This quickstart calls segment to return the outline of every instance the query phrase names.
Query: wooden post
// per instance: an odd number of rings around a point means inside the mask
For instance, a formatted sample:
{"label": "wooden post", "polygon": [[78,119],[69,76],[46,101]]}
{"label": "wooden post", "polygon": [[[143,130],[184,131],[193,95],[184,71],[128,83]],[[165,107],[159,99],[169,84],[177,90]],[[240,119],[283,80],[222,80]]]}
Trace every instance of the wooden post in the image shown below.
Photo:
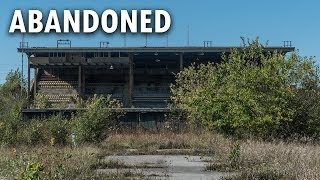
{"label": "wooden post", "polygon": [[128,104],[130,108],[132,106],[133,94],[134,78],[133,60],[133,56],[131,52],[129,55],[129,84],[128,88],[129,86],[128,97],[128,102],[129,102]]}

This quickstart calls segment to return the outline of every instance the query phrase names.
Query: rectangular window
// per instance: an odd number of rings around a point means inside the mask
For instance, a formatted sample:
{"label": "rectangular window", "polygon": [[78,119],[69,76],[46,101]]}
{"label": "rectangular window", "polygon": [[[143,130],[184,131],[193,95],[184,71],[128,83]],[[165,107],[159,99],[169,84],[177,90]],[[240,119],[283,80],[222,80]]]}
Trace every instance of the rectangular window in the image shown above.
{"label": "rectangular window", "polygon": [[100,54],[97,52],[95,52],[94,55],[94,57],[100,57]]}
{"label": "rectangular window", "polygon": [[87,58],[93,58],[94,57],[94,53],[92,52],[87,52],[86,55]]}

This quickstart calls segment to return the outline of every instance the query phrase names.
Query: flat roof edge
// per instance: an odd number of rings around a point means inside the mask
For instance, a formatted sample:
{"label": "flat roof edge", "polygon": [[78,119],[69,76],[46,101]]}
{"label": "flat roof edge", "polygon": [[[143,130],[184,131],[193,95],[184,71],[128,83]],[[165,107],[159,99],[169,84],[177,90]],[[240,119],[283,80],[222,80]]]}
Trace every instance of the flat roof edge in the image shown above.
{"label": "flat roof edge", "polygon": [[[40,113],[57,112],[70,112],[83,111],[87,109],[85,108],[47,108],[37,109],[31,108],[33,109],[22,109],[22,113]],[[140,113],[147,112],[168,112],[172,111],[168,108],[109,108],[113,111],[117,111],[132,112],[142,112]]]}
{"label": "flat roof edge", "polygon": [[[234,46],[223,46],[219,47],[218,46],[214,47],[109,47],[105,48],[95,47],[41,47],[21,48],[17,48],[18,52],[49,52],[53,51],[58,52],[89,52],[87,51],[96,52],[125,52],[129,53],[140,52],[200,52],[229,52],[234,48],[238,49],[242,49],[244,47]],[[285,52],[291,52],[295,50],[295,47],[294,47],[269,46],[271,47],[265,47],[264,49],[269,51],[273,51],[278,50]]]}

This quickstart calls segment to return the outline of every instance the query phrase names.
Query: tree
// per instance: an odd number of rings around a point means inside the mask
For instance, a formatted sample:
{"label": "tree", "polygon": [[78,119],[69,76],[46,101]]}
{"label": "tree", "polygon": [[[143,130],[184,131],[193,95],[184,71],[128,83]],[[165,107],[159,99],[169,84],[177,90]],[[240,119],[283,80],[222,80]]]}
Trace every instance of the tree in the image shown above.
{"label": "tree", "polygon": [[279,129],[283,124],[291,124],[298,108],[289,103],[296,97],[298,89],[318,88],[318,78],[313,58],[302,58],[295,52],[287,58],[282,52],[265,52],[263,45],[259,44],[258,38],[247,45],[244,42],[242,50],[233,49],[229,55],[224,54],[222,57],[222,62],[218,64],[210,63],[190,66],[186,68],[177,75],[175,83],[171,86],[173,107],[180,109],[187,112],[187,123],[194,128],[203,128],[216,129],[225,133],[244,137],[253,136],[266,137],[281,132]]}
{"label": "tree", "polygon": [[26,99],[26,91],[25,84],[23,79],[21,74],[19,70],[15,70],[17,71],[12,71],[7,75],[5,83],[0,86],[0,104],[1,102],[0,111],[0,142],[8,144],[14,143],[16,139],[17,132],[19,128],[21,119],[21,110],[25,107],[27,102]]}

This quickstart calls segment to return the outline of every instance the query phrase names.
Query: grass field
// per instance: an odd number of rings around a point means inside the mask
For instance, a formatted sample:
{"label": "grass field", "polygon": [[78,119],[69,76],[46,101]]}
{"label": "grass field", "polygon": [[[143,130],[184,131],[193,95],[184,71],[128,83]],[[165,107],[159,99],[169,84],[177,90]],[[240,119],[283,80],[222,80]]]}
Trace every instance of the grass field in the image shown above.
{"label": "grass field", "polygon": [[[266,142],[250,140],[235,140],[224,137],[218,134],[208,133],[195,134],[191,133],[176,134],[168,132],[162,133],[138,132],[132,133],[111,134],[106,140],[99,144],[93,145],[88,144],[77,147],[62,146],[64,147],[46,145],[29,147],[25,146],[11,147],[2,147],[0,150],[0,177],[4,179],[9,179],[18,178],[25,169],[28,163],[43,164],[43,170],[39,172],[40,176],[46,179],[120,179],[127,177],[144,178],[144,174],[137,174],[125,172],[121,172],[110,174],[98,174],[95,170],[101,165],[99,159],[107,155],[158,154],[186,154],[195,155],[212,156],[212,161],[207,162],[206,170],[211,171],[211,170],[224,172],[228,171],[237,173],[238,174],[230,179],[320,179],[320,145],[313,143],[289,142],[288,143],[280,141]],[[102,166],[114,168],[121,167],[118,163],[109,163]]]}

